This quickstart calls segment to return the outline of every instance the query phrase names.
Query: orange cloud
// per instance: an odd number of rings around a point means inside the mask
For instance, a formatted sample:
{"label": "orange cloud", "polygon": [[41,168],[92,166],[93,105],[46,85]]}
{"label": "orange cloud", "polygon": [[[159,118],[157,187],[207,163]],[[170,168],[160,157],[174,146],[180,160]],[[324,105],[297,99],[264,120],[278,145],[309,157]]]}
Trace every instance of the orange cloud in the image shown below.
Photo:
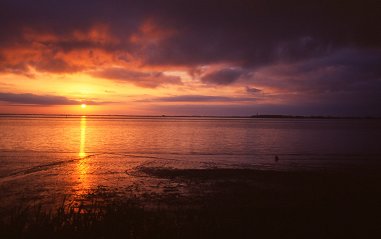
{"label": "orange cloud", "polygon": [[146,46],[152,44],[156,44],[160,42],[161,41],[173,36],[176,32],[174,29],[167,28],[163,28],[159,26],[155,23],[153,19],[149,19],[145,21],[144,21],[139,28],[138,32],[131,35],[129,39],[130,43]]}
{"label": "orange cloud", "polygon": [[[61,35],[49,32],[42,32],[29,28],[23,30],[21,39],[17,42],[8,44],[7,46],[0,48],[0,71],[11,71],[9,72],[28,74],[29,68],[34,68],[38,71],[45,72],[65,73],[66,72],[75,72],[98,67],[104,65],[111,65],[129,58],[128,54],[108,49],[120,43],[117,37],[112,36],[107,26],[103,24],[98,24],[85,31],[75,30],[68,34]],[[123,55],[123,60],[117,57]]]}
{"label": "orange cloud", "polygon": [[125,40],[122,35],[117,36],[113,34],[107,24],[95,24],[85,30],[75,29],[67,33],[55,33],[51,31],[44,31],[28,27],[24,27],[19,41],[0,48],[0,71],[10,72],[32,76],[31,69],[38,72],[65,73],[84,72],[97,70],[101,68],[108,69],[118,67],[126,68],[127,70],[134,71],[139,68],[151,68],[150,70],[161,68],[165,70],[171,69],[171,66],[161,67],[145,65],[143,60],[146,53],[153,44],[158,44],[162,41],[175,34],[174,30],[161,28],[151,19],[143,22],[136,32],[131,34]]}

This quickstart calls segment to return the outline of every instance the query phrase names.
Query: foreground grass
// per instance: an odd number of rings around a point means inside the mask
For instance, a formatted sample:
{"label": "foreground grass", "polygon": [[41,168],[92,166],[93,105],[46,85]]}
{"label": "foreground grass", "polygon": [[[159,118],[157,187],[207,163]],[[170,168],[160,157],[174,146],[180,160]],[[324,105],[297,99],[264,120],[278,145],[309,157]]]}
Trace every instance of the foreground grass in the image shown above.
{"label": "foreground grass", "polygon": [[254,172],[247,170],[236,171],[232,170],[220,170],[206,171],[190,170],[180,171],[157,169],[150,172],[147,168],[146,173],[163,178],[197,184],[198,189],[211,192],[198,197],[190,197],[184,200],[173,196],[159,199],[152,198],[148,206],[147,202],[138,197],[124,197],[111,200],[101,200],[108,197],[103,190],[87,195],[94,200],[87,200],[87,203],[72,204],[64,201],[58,209],[53,211],[42,210],[40,206],[17,209],[0,224],[0,238],[256,238],[374,238],[380,232],[381,198],[379,177],[315,174],[299,174]]}

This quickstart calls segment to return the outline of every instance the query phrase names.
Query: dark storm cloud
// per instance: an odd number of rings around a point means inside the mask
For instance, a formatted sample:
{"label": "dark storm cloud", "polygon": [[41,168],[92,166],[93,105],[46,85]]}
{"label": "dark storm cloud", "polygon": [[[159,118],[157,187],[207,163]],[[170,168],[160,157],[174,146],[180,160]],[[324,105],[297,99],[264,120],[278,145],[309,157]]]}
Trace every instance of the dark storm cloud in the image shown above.
{"label": "dark storm cloud", "polygon": [[115,80],[123,82],[128,82],[136,85],[141,87],[150,88],[154,88],[164,84],[182,84],[181,79],[175,76],[168,76],[160,72],[140,72],[132,71],[121,68],[110,68],[105,70],[92,73],[95,76]]}
{"label": "dark storm cloud", "polygon": [[142,58],[148,64],[196,65],[227,61],[238,61],[245,65],[258,66],[281,60],[293,61],[327,54],[338,48],[347,46],[364,47],[381,47],[381,33],[374,28],[381,19],[378,10],[380,6],[378,1],[365,0],[360,3],[356,1],[303,1],[299,0],[287,1],[242,0],[222,1],[100,1],[53,1],[43,0],[37,1],[5,0],[0,3],[0,24],[2,31],[2,39],[0,44],[11,44],[15,39],[22,41],[20,37],[24,28],[31,28],[41,32],[51,32],[63,36],[74,30],[86,30],[95,24],[104,23],[111,27],[110,33],[118,39],[125,39],[136,33],[143,22],[148,19],[152,19],[159,29],[173,29],[177,34],[162,40],[159,45],[155,42],[135,43],[126,42],[117,44],[81,40],[70,42],[60,41],[53,45],[64,49],[102,47],[110,51],[126,50]]}
{"label": "dark storm cloud", "polygon": [[110,103],[112,102],[104,102],[86,101],[82,101],[72,100],[68,98],[63,96],[47,95],[38,95],[30,93],[10,93],[0,92],[0,101],[6,102],[14,104],[37,105],[76,105],[84,103],[89,104],[96,105]]}
{"label": "dark storm cloud", "polygon": [[179,95],[181,96],[176,96],[160,97],[149,99],[144,100],[140,100],[140,102],[252,102],[258,100],[254,98],[244,97],[230,97],[218,96],[198,95]]}
{"label": "dark storm cloud", "polygon": [[258,70],[250,80],[252,84],[259,85],[276,89],[276,96],[269,96],[288,99],[289,105],[295,108],[306,109],[309,104],[311,109],[315,109],[318,112],[325,112],[321,109],[324,109],[331,114],[360,115],[381,115],[381,111],[379,105],[381,101],[381,53],[379,50],[362,50],[344,49],[332,55],[301,62],[275,65],[272,65]]}
{"label": "dark storm cloud", "polygon": [[381,20],[377,10],[378,3],[374,1],[366,1],[361,3],[350,1],[203,1],[202,4],[190,0],[181,4],[161,9],[165,13],[160,20],[180,31],[180,34],[168,39],[161,44],[158,54],[148,55],[146,61],[156,64],[207,64],[211,62],[230,61],[238,61],[251,66],[260,66],[281,60],[294,61],[327,54],[338,48],[350,45],[358,47],[376,47],[380,46],[381,33],[376,33],[372,24]]}
{"label": "dark storm cloud", "polygon": [[381,50],[362,50],[344,49],[331,55],[319,58],[310,59],[310,60],[292,64],[282,64],[269,66],[258,70],[251,80],[252,82],[282,89],[285,91],[300,92],[300,93],[353,92],[363,93],[365,98],[371,92],[376,95],[381,88]]}
{"label": "dark storm cloud", "polygon": [[229,69],[224,69],[207,74],[201,78],[201,81],[208,84],[224,85],[228,85],[233,83],[237,81],[244,73],[241,69],[227,68]]}

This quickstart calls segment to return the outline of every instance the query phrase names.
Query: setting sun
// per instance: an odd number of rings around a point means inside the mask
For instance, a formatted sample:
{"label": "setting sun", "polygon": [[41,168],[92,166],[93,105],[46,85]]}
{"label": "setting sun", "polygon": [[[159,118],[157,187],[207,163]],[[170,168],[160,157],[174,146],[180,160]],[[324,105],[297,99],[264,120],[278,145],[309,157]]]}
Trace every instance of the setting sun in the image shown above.
{"label": "setting sun", "polygon": [[158,237],[165,238],[273,238],[286,237],[315,238],[347,237],[372,238],[380,234],[381,208],[381,32],[375,23],[381,22],[381,0],[271,0],[205,0],[163,1],[107,0],[60,1],[0,0],[0,238],[117,238],[121,237],[147,239]]}

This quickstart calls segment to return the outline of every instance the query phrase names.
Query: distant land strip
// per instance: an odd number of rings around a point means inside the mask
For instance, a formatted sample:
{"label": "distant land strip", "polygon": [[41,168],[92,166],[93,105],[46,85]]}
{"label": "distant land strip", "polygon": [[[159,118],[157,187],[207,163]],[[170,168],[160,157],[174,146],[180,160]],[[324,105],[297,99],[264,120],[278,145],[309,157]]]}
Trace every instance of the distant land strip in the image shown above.
{"label": "distant land strip", "polygon": [[0,117],[4,117],[4,118],[8,117],[33,118],[76,118],[85,116],[91,118],[152,118],[163,118],[167,117],[176,118],[249,118],[272,119],[381,119],[381,116],[330,116],[312,115],[308,116],[298,115],[289,115],[267,114],[262,114],[247,116],[216,116],[194,115],[105,115],[92,115],[94,114],[87,115],[65,114],[8,114],[0,113]]}

